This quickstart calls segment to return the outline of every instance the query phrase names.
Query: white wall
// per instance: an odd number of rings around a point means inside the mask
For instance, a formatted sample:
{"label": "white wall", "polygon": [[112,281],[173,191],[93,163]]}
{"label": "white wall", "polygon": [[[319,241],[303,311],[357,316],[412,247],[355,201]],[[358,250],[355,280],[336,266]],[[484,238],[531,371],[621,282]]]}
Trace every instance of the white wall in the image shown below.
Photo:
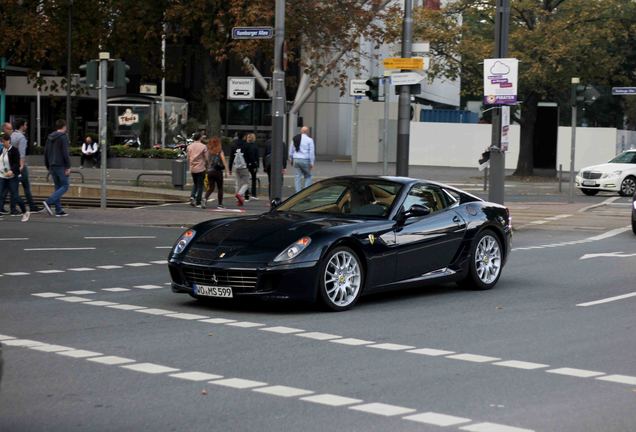
{"label": "white wall", "polygon": [[[579,170],[584,167],[604,163],[610,160],[616,155],[617,129],[613,128],[585,128],[577,127],[576,132],[575,163],[575,170]],[[557,167],[562,163],[564,171],[569,170],[570,162],[571,136],[571,127],[558,127]]]}

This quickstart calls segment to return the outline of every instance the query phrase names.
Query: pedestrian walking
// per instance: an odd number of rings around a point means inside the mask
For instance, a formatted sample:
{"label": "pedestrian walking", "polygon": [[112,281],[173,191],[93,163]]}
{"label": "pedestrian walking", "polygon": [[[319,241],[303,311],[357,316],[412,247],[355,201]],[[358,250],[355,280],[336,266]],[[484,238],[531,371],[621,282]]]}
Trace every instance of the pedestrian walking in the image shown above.
{"label": "pedestrian walking", "polygon": [[18,175],[20,167],[20,157],[19,150],[11,145],[11,135],[7,134],[3,134],[2,139],[2,152],[0,155],[0,191],[4,196],[4,190],[8,190],[10,195],[11,206],[19,206],[22,213],[22,222],[28,221],[31,213],[28,211],[18,192],[19,182]]}
{"label": "pedestrian walking", "polygon": [[246,200],[253,199],[257,199],[257,174],[259,166],[259,152],[258,147],[256,143],[256,135],[253,133],[251,133],[246,136],[246,147],[248,168],[251,178],[251,190],[246,195]]}
{"label": "pedestrian walking", "polygon": [[[10,205],[9,210],[5,210],[5,203],[7,199],[9,192],[8,188],[0,192],[0,216],[5,215],[12,213],[18,213],[14,205],[13,209]],[[10,135],[14,132],[11,123],[7,123],[3,123],[2,128],[2,135],[6,134]]]}
{"label": "pedestrian walking", "polygon": [[206,168],[208,157],[208,151],[206,145],[201,142],[201,133],[197,132],[193,135],[193,142],[187,146],[187,154],[193,185],[190,197],[190,206],[201,206],[203,192],[203,188],[206,172]]}
{"label": "pedestrian walking", "polygon": [[224,209],[223,202],[223,198],[224,188],[223,190],[224,177],[227,172],[227,165],[224,153],[222,149],[221,141],[219,137],[215,136],[208,141],[208,166],[207,170],[208,188],[205,194],[205,198],[202,202],[202,208],[205,208],[207,201],[216,188],[217,192],[217,209]]}
{"label": "pedestrian walking", "polygon": [[315,147],[313,139],[309,135],[309,127],[303,126],[300,133],[293,138],[293,144],[289,149],[289,158],[295,169],[295,191],[298,192],[312,184],[312,171],[315,161]]}
{"label": "pedestrian walking", "polygon": [[247,146],[241,135],[239,137],[233,146],[232,146],[230,158],[229,171],[230,175],[235,172],[235,195],[238,206],[243,206],[245,199],[245,193],[249,187],[250,175],[249,177]]}
{"label": "pedestrian walking", "polygon": [[99,145],[93,141],[91,136],[86,136],[81,148],[81,152],[80,169],[84,168],[84,164],[86,160],[90,160],[93,167],[99,166],[98,155]]}
{"label": "pedestrian walking", "polygon": [[20,171],[18,175],[18,180],[23,188],[25,198],[31,212],[37,212],[41,210],[34,202],[30,186],[29,176],[29,172],[26,160],[27,145],[26,132],[28,125],[27,121],[22,118],[18,118],[15,123],[14,131],[11,135],[11,142],[12,146],[18,149],[20,156]]}
{"label": "pedestrian walking", "polygon": [[[268,179],[268,195],[270,200],[272,199],[271,194],[271,160],[272,146],[272,142],[271,138],[265,142],[265,146],[263,160],[263,167],[264,171],[267,175]],[[285,141],[283,144],[283,151],[281,152],[282,164],[282,172],[283,176],[286,172],[287,164],[287,155],[288,153]]]}
{"label": "pedestrian walking", "polygon": [[[47,138],[44,151],[45,161],[45,165],[51,176],[54,182],[55,190],[43,203],[45,210],[49,215],[59,217],[64,217],[69,215],[63,210],[61,203],[62,196],[67,192],[69,186],[70,166],[69,143],[67,133],[66,120],[60,119],[56,121],[56,131],[52,132]],[[55,214],[51,208],[53,204],[55,207]]]}

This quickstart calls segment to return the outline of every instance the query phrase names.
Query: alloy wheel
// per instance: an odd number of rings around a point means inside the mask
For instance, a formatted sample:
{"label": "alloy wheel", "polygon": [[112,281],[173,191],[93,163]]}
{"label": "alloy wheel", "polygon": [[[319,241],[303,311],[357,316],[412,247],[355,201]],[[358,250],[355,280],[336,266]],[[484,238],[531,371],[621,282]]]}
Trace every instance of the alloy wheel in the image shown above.
{"label": "alloy wheel", "polygon": [[502,261],[501,258],[501,250],[498,242],[492,235],[488,234],[481,238],[477,246],[475,256],[475,268],[477,276],[481,282],[488,285],[495,282],[501,270]]}
{"label": "alloy wheel", "polygon": [[356,257],[350,251],[342,250],[331,256],[326,266],[324,273],[324,284],[327,296],[332,303],[339,307],[346,307],[353,303],[357,297],[361,287],[362,276],[360,266]]}

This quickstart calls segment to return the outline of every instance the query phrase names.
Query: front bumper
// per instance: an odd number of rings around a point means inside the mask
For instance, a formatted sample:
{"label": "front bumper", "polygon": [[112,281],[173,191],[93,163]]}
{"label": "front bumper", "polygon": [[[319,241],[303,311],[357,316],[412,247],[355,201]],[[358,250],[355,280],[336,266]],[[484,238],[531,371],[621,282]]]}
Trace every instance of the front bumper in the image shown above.
{"label": "front bumper", "polygon": [[621,180],[620,177],[612,177],[596,179],[585,179],[577,175],[575,179],[575,186],[580,189],[586,189],[608,191],[616,192],[620,191]]}
{"label": "front bumper", "polygon": [[211,264],[197,264],[172,257],[169,261],[169,269],[172,280],[172,291],[176,293],[186,293],[196,297],[195,290],[195,284],[214,286],[228,286],[232,288],[233,298],[262,298],[313,302],[316,298],[317,290],[318,261],[305,262],[274,266],[263,264],[223,262],[215,262]]}

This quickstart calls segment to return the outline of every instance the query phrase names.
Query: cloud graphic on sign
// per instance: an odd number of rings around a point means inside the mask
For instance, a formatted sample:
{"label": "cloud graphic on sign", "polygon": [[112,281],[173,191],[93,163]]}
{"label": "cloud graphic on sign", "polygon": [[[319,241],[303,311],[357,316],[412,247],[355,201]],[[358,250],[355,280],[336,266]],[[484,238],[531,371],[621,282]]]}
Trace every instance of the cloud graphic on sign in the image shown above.
{"label": "cloud graphic on sign", "polygon": [[510,73],[510,67],[508,66],[504,63],[500,61],[496,61],[494,65],[491,67],[490,72],[493,75],[501,76]]}

